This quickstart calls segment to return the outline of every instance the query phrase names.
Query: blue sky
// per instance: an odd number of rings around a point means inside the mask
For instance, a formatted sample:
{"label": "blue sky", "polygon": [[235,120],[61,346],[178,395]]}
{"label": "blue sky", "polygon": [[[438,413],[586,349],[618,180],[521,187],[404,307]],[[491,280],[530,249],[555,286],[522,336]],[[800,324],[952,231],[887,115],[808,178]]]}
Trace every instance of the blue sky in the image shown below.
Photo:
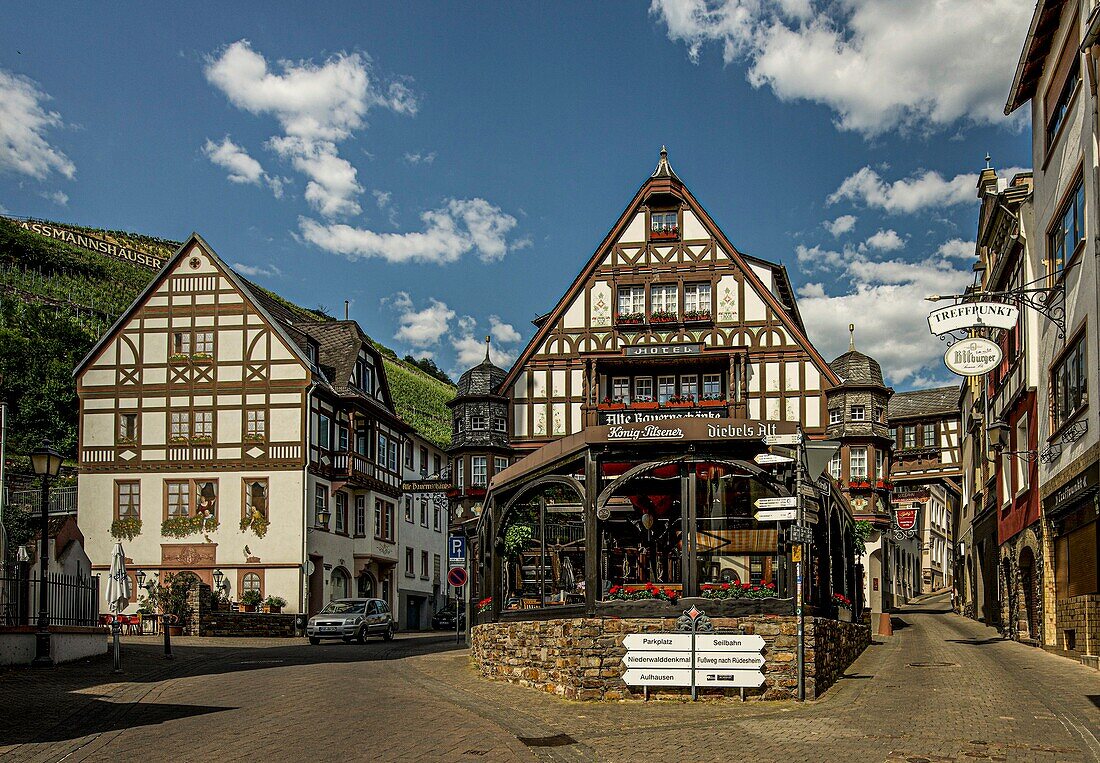
{"label": "blue sky", "polygon": [[492,331],[497,362],[506,364],[532,335],[531,317],[550,310],[655,164],[664,143],[676,171],[740,250],[788,265],[815,343],[828,358],[846,349],[848,322],[856,322],[859,347],[878,357],[896,388],[951,381],[941,362],[942,345],[926,332],[924,295],[956,289],[968,280],[976,222],[975,177],[988,150],[998,170],[1031,166],[1027,123],[1000,115],[1031,13],[1019,0],[871,0],[816,3],[811,0],[668,1],[645,4],[312,4],[296,7],[198,5],[168,10],[137,5],[55,4],[0,30],[0,207],[10,213],[180,238],[197,229],[228,262],[292,300],[340,313],[345,298],[363,329],[400,352],[432,356],[450,372],[478,360],[483,335]]}

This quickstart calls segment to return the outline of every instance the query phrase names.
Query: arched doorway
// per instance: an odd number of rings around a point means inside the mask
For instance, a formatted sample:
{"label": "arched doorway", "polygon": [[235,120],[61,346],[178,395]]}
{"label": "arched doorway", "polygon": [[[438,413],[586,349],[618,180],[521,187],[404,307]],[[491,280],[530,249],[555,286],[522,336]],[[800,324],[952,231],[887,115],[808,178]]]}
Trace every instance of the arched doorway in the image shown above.
{"label": "arched doorway", "polygon": [[368,571],[362,571],[357,579],[357,595],[361,598],[374,598],[376,595],[376,582],[373,576]]}
{"label": "arched doorway", "polygon": [[346,570],[341,567],[335,567],[332,571],[330,577],[330,590],[329,601],[345,598],[349,598],[350,582],[350,577]]}
{"label": "arched doorway", "polygon": [[1038,614],[1037,609],[1035,561],[1034,553],[1030,547],[1025,547],[1020,554],[1018,564],[1018,577],[1020,589],[1019,601],[1022,609],[1019,620],[1019,634],[1021,638],[1032,639],[1037,638],[1038,628]]}

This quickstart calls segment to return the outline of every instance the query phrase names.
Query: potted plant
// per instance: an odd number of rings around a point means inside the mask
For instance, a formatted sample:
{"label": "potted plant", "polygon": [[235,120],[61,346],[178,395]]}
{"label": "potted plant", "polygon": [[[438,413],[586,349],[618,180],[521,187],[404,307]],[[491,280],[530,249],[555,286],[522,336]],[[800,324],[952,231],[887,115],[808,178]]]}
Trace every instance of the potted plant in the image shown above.
{"label": "potted plant", "polygon": [[679,592],[672,588],[663,588],[651,583],[640,585],[612,586],[607,595],[607,600],[634,601],[651,601],[656,600],[675,604],[679,596]]}
{"label": "potted plant", "polygon": [[185,353],[174,353],[168,356],[169,362],[174,363],[178,363],[187,362],[190,356]]}
{"label": "potted plant", "polygon": [[621,410],[625,408],[625,404],[620,400],[613,401],[610,397],[605,397],[598,405],[599,410]]}
{"label": "potted plant", "polygon": [[166,614],[170,616],[169,630],[170,635],[181,635],[192,614],[189,599],[192,580],[187,576],[174,575],[166,573],[161,581],[150,586],[147,601],[151,611],[154,607],[160,614]]}
{"label": "potted plant", "polygon": [[211,353],[203,352],[192,353],[190,357],[192,361],[205,363],[213,361],[213,356]]}
{"label": "potted plant", "polygon": [[676,322],[678,317],[676,311],[656,310],[651,313],[650,319],[651,323],[671,323]]}
{"label": "potted plant", "polygon": [[711,320],[711,312],[708,310],[686,310],[684,313],[684,322],[705,322]]}
{"label": "potted plant", "polygon": [[666,407],[673,408],[686,408],[694,406],[694,397],[691,395],[674,395],[665,403]]}
{"label": "potted plant", "polygon": [[483,614],[491,610],[492,602],[492,596],[485,598],[478,602],[477,607],[477,614]]}
{"label": "potted plant", "polygon": [[244,591],[240,599],[240,609],[244,612],[255,612],[257,606],[259,606],[263,600],[260,592],[256,590]]}
{"label": "potted plant", "polygon": [[265,610],[266,612],[276,614],[281,613],[282,609],[287,603],[284,598],[277,596],[269,596],[264,600]]}
{"label": "potted plant", "polygon": [[644,313],[637,312],[635,313],[617,313],[615,316],[615,322],[618,324],[633,325],[641,325],[644,321]]}

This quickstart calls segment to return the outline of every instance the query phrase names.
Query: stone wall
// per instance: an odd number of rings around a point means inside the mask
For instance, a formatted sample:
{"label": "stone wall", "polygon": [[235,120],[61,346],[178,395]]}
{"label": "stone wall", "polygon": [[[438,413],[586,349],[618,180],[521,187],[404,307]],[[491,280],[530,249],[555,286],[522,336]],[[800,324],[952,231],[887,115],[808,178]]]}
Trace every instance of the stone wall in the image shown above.
{"label": "stone wall", "polygon": [[295,633],[295,624],[296,616],[292,614],[270,614],[235,612],[220,610],[215,611],[210,609],[210,586],[200,582],[192,587],[189,593],[189,603],[192,615],[184,625],[184,635],[255,637],[293,637]]}
{"label": "stone wall", "polygon": [[1083,655],[1100,655],[1100,594],[1090,594],[1059,599],[1056,603],[1056,617],[1058,629],[1056,647],[1067,651],[1070,647],[1066,633],[1067,629],[1074,631],[1074,651]]}
{"label": "stone wall", "polygon": [[[472,628],[471,654],[477,669],[487,678],[507,681],[572,699],[587,700],[613,700],[643,697],[642,688],[626,686],[622,681],[623,638],[629,633],[675,631],[675,618],[574,618],[554,620],[487,623]],[[754,615],[743,617],[712,617],[716,631],[759,635],[765,640],[766,680],[762,688],[746,689],[746,698],[757,700],[794,699],[797,695],[797,623],[793,616]],[[806,618],[806,698],[811,699],[821,695],[871,641],[868,626],[814,618]],[[652,690],[650,696],[678,698],[691,695],[689,688]],[[736,689],[700,690],[700,696],[737,696]]]}

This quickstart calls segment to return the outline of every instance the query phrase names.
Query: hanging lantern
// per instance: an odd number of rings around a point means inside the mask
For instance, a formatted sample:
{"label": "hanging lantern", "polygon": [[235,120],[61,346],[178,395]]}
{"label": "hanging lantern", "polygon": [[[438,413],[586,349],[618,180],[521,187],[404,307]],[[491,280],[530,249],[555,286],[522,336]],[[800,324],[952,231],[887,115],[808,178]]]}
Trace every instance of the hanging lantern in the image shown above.
{"label": "hanging lantern", "polygon": [[652,514],[648,512],[642,514],[641,522],[643,526],[646,530],[651,530],[655,524],[655,520]]}

